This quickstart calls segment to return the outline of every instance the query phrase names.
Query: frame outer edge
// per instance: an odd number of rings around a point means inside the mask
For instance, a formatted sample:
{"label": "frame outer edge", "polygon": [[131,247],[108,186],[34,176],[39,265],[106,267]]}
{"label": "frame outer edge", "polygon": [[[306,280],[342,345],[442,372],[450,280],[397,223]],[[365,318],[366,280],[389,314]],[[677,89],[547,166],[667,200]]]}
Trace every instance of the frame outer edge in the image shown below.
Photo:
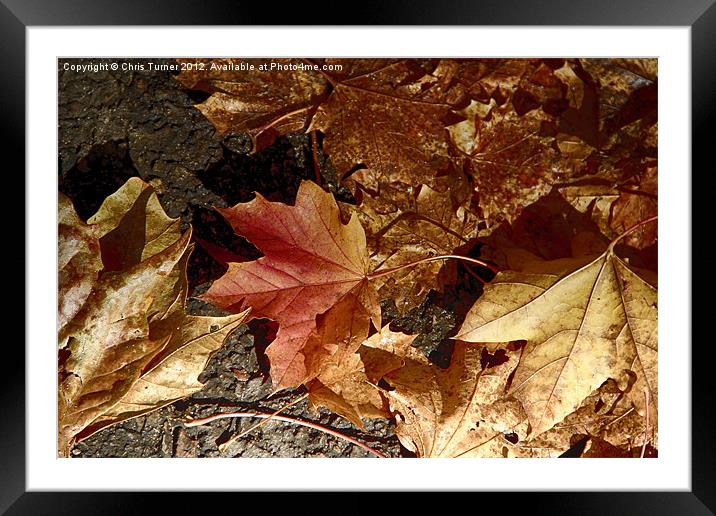
{"label": "frame outer edge", "polygon": [[308,8],[299,4],[288,4],[279,9],[272,3],[229,0],[213,0],[208,4],[195,0],[156,0],[152,2],[141,0],[127,0],[117,3],[95,0],[2,0],[25,25],[261,25],[290,25],[294,24],[311,25],[426,25],[613,25],[617,26],[654,25],[689,26],[710,6],[713,0],[642,0],[616,1],[580,0],[541,2],[530,0],[394,0],[390,2],[365,0],[358,5],[353,5],[349,16],[339,15],[334,9],[334,4],[319,0],[314,1]]}
{"label": "frame outer edge", "polygon": [[[21,285],[5,286],[6,298],[11,311],[7,314],[13,319],[20,319],[15,311],[24,310],[25,317],[22,325],[11,322],[5,327],[3,347],[3,371],[0,377],[0,406],[2,410],[0,448],[0,514],[25,491],[25,423],[25,326],[27,314],[24,279],[27,275],[25,260],[25,111],[25,26],[5,4],[0,2],[0,72],[2,79],[0,90],[0,147],[5,163],[11,163],[3,168],[3,188],[11,188],[17,193],[3,200],[3,208],[7,217],[3,222],[3,240],[10,249],[6,257],[5,271],[11,273],[5,278],[20,282],[20,269],[25,271]],[[18,337],[18,333],[23,335],[22,342]]]}
{"label": "frame outer edge", "polygon": [[[73,22],[80,25],[96,23],[111,24],[112,8],[103,1],[90,2],[95,7],[85,11],[71,8],[55,18],[58,10],[52,6],[67,7],[67,2],[25,0],[27,8],[15,0],[3,0],[0,4],[0,66],[3,71],[4,84],[0,92],[0,108],[3,115],[3,136],[0,145],[6,156],[16,156],[19,167],[9,173],[24,169],[24,153],[18,155],[17,148],[24,148],[25,126],[25,24],[61,25]],[[692,107],[693,153],[694,163],[706,163],[710,146],[716,144],[713,134],[715,119],[713,106],[716,87],[716,7],[711,0],[694,0],[688,3],[688,12],[669,18],[672,11],[664,1],[651,3],[651,14],[638,12],[639,1],[630,6],[628,17],[614,24],[646,25],[651,24],[692,25]],[[25,352],[20,349],[18,359],[1,378],[0,401],[5,411],[3,415],[4,434],[0,440],[0,452],[4,467],[0,468],[0,514],[21,497],[10,512],[26,507],[29,499],[49,501],[50,497],[58,501],[65,497],[61,493],[23,494],[25,484]],[[711,436],[714,425],[712,411],[705,410],[713,401],[709,395],[714,388],[705,382],[709,377],[710,361],[695,360],[693,371],[693,469],[692,478],[693,494],[665,493],[673,496],[672,501],[689,499],[692,511],[699,507],[698,513],[705,514],[716,505],[716,495],[713,491],[715,454]],[[156,17],[156,12],[146,7],[137,11],[121,7],[131,18],[133,24],[150,24]],[[223,18],[223,23],[254,21],[258,14],[242,5],[242,17],[236,10],[233,16]],[[405,6],[400,4],[400,9],[381,8],[375,15],[384,15],[379,23],[392,23]],[[174,13],[160,24],[187,23],[179,8],[174,8]],[[459,24],[476,22],[475,9],[467,9]],[[554,25],[575,23],[569,19],[574,13],[551,18]],[[403,17],[403,23],[424,23],[424,10],[417,21],[410,13]],[[597,22],[604,22],[605,16],[613,21],[620,13],[614,11],[594,17]],[[545,14],[534,17],[533,24],[545,23]],[[489,1],[483,14],[487,14],[498,3]],[[446,15],[438,15],[434,22],[447,23]],[[194,23],[204,23],[208,21],[206,16],[199,16]],[[491,24],[499,24],[502,18],[498,15],[490,20]],[[158,10],[165,4],[158,2],[151,7]],[[89,495],[96,501],[106,496]],[[24,224],[15,230],[24,232]],[[214,19],[222,16],[215,11]],[[54,507],[51,501],[45,508]],[[588,19],[589,13],[584,13],[584,19]],[[189,5],[185,0],[178,3]]]}
{"label": "frame outer edge", "polygon": [[[714,415],[713,361],[706,359],[710,350],[713,354],[712,340],[693,332],[693,321],[707,322],[712,315],[712,303],[708,301],[704,303],[706,284],[700,282],[699,290],[703,297],[695,299],[692,278],[688,278],[692,288],[692,399],[692,491],[712,512],[716,512],[716,447],[714,443],[714,430],[716,423]],[[691,34],[692,56],[692,206],[709,206],[710,199],[697,203],[693,196],[696,180],[701,184],[712,176],[714,169],[713,150],[716,146],[716,57],[716,4],[712,4],[693,25]],[[713,233],[711,221],[713,217],[695,216],[692,211],[692,241],[706,241]],[[695,254],[692,246],[692,270],[698,257],[704,270],[708,264],[702,262],[708,253]],[[710,189],[699,188],[696,192],[711,193]]]}

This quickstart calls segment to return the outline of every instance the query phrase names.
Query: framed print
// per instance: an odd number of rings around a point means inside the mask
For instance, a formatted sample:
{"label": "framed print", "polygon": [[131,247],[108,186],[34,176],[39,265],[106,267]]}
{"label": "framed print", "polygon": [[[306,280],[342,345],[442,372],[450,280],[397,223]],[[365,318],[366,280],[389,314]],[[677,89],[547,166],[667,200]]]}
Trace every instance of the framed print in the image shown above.
{"label": "framed print", "polygon": [[[707,364],[691,326],[692,167],[701,167],[712,139],[716,8],[708,0],[679,6],[634,2],[607,7],[586,2],[566,6],[523,2],[456,3],[444,9],[427,2],[403,11],[383,5],[357,13],[348,26],[307,16],[221,2],[199,8],[191,2],[119,10],[100,2],[3,2],[1,14],[6,156],[23,156],[15,168],[26,170],[26,368],[14,366],[1,392],[6,406],[2,507],[12,514],[110,512],[143,504],[139,491],[170,491],[185,509],[191,501],[177,491],[294,490],[512,491],[542,513],[599,514],[629,512],[710,514],[715,508]],[[58,351],[47,349],[53,333],[58,333]]]}

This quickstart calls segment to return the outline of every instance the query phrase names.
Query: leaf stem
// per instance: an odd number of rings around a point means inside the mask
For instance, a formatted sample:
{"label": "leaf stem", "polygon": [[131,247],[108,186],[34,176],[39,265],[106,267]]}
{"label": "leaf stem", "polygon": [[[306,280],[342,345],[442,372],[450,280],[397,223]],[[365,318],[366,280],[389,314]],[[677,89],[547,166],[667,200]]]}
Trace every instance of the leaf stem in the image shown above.
{"label": "leaf stem", "polygon": [[268,414],[256,412],[236,412],[232,413],[222,413],[204,418],[184,422],[184,427],[189,427],[200,426],[220,419],[229,418],[253,418],[270,419],[300,425],[343,439],[375,455],[380,458],[387,458],[387,456],[363,443],[351,437],[329,428],[314,423],[285,416]]}
{"label": "leaf stem", "polygon": [[613,424],[622,419],[632,412],[633,410],[634,412],[634,407],[631,407],[625,412],[614,419],[605,424],[603,427],[604,428]]}
{"label": "leaf stem", "polygon": [[658,215],[656,215],[641,221],[629,228],[620,235],[615,238],[609,245],[607,251],[612,253],[615,245],[625,237],[640,227],[652,222],[656,221],[658,219]]}
{"label": "leaf stem", "polygon": [[649,395],[649,390],[645,387],[643,390],[645,396],[646,412],[645,431],[644,436],[644,440],[641,452],[640,458],[644,458],[648,441],[648,435],[650,422],[649,406],[650,402]]}
{"label": "leaf stem", "polygon": [[423,259],[390,269],[380,270],[380,269],[371,274],[367,275],[367,279],[370,280],[397,272],[404,269],[413,267],[420,264],[439,260],[450,259],[455,259],[464,261],[483,266],[487,268],[494,273],[496,273],[500,271],[494,266],[483,261],[465,256],[453,255],[442,255]]}
{"label": "leaf stem", "polygon": [[222,452],[240,438],[266,423],[281,412],[295,405],[301,401],[307,398],[309,394],[305,392],[305,394],[287,404],[284,405],[275,411],[267,418],[239,433],[220,445],[218,449]]}

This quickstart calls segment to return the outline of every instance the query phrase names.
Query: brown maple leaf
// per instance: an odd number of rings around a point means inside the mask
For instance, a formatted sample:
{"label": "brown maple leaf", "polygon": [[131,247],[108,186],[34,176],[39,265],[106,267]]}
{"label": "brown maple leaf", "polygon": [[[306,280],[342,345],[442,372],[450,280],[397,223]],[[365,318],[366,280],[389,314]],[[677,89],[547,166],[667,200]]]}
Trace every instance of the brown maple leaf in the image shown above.
{"label": "brown maple leaf", "polygon": [[[351,213],[356,213],[366,232],[367,243],[373,269],[392,269],[434,256],[455,254],[459,248],[465,246],[479,234],[479,218],[470,208],[470,199],[460,195],[458,189],[447,189],[442,193],[425,185],[421,185],[406,192],[387,191],[384,187],[379,195],[373,196],[366,192],[358,206],[343,204],[342,208]],[[431,289],[440,290],[442,284],[449,282],[454,276],[454,264],[442,261],[432,261],[373,280],[380,299],[392,299],[399,310],[403,312],[419,305]]]}
{"label": "brown maple leaf", "polygon": [[[429,73],[417,60],[393,60],[387,63],[376,63],[375,67],[360,74],[333,80],[333,89],[327,101],[320,106],[308,130],[320,130],[325,136],[324,147],[341,177],[359,165],[369,168],[382,183],[416,185],[422,183],[431,185],[438,171],[447,169],[449,163],[446,126],[449,122],[453,105],[461,101],[461,95],[452,88],[453,68],[447,60]],[[378,185],[365,185],[374,188]]]}
{"label": "brown maple leaf", "polygon": [[[438,171],[446,169],[449,165],[446,126],[451,120],[452,106],[462,101],[461,89],[453,87],[456,62],[444,60],[434,67],[428,61],[413,59],[324,59],[316,62],[294,59],[278,59],[271,62],[277,67],[259,71],[260,60],[251,59],[199,60],[179,60],[184,64],[199,63],[200,67],[184,70],[177,78],[185,87],[212,93],[207,100],[197,106],[220,132],[246,131],[253,137],[255,151],[270,145],[276,136],[301,131],[310,122],[309,130],[319,130],[325,135],[324,146],[341,178],[357,166],[369,166],[381,180],[389,183],[430,184]],[[324,65],[341,68],[330,72],[317,69]],[[254,70],[236,68],[241,64],[256,66]],[[295,66],[295,70],[281,70],[279,66]]]}
{"label": "brown maple leaf", "polygon": [[[361,419],[368,418],[389,417],[386,401],[377,385],[381,378],[386,374],[404,366],[406,357],[420,357],[420,352],[410,346],[415,336],[391,331],[387,325],[371,337],[345,344],[338,344],[332,354],[322,365],[321,371],[313,381],[307,384],[310,395],[309,400],[314,407],[323,406],[344,417],[360,428],[364,427]],[[318,334],[324,343],[335,342],[329,335],[337,333],[329,328],[334,321],[326,317],[319,325]]]}
{"label": "brown maple leaf", "polygon": [[248,306],[253,307],[253,316],[270,318],[278,322],[280,326],[276,339],[266,350],[271,363],[271,376],[275,390],[298,385],[314,376],[318,368],[307,363],[304,349],[311,335],[317,328],[316,317],[335,307],[348,295],[355,297],[363,311],[340,311],[366,328],[368,316],[379,326],[380,312],[374,288],[368,283],[370,264],[365,245],[365,234],[356,216],[345,225],[341,223],[338,208],[332,195],[313,183],[305,181],[300,184],[295,206],[268,201],[258,194],[254,201],[219,210],[236,232],[256,245],[266,256],[252,262],[230,263],[227,273],[215,282],[202,298],[226,310],[237,312]]}
{"label": "brown maple leaf", "polygon": [[184,306],[187,290],[186,269],[191,231],[180,234],[179,219],[171,219],[164,213],[153,190],[139,179],[133,178],[105,201],[99,211],[84,225],[75,214],[70,201],[60,193],[60,321],[67,321],[60,328],[58,338],[61,353],[59,368],[58,446],[61,456],[68,455],[74,443],[111,424],[146,413],[189,395],[202,387],[197,378],[205,366],[211,354],[221,346],[226,336],[244,320],[247,312],[227,317],[194,317],[185,315]]}
{"label": "brown maple leaf", "polygon": [[610,249],[584,266],[584,260],[567,259],[532,264],[532,272],[501,272],[488,286],[468,314],[456,338],[472,342],[500,342],[523,339],[527,342],[509,392],[521,401],[529,417],[533,437],[547,431],[576,409],[589,394],[609,378],[623,378],[626,370],[636,373],[636,381],[629,394],[637,407],[644,407],[643,387],[648,389],[656,406],[657,318],[657,290],[616,257]]}
{"label": "brown maple leaf", "polygon": [[186,87],[212,93],[209,98],[196,106],[220,133],[245,131],[252,137],[253,151],[257,152],[271,145],[277,137],[304,129],[324,95],[328,83],[324,77],[317,73],[299,68],[288,71],[280,67],[301,64],[299,59],[272,59],[273,66],[264,71],[258,68],[267,61],[258,59],[229,59],[179,59],[178,62],[187,67],[175,78]]}
{"label": "brown maple leaf", "polygon": [[545,124],[553,121],[553,117],[540,110],[533,110],[523,115],[519,115],[512,104],[501,106],[491,105],[484,108],[474,101],[462,113],[467,117],[465,121],[449,127],[456,154],[453,158],[459,163],[463,163],[474,181],[482,213],[490,228],[503,221],[512,222],[519,216],[523,208],[547,194],[556,184],[568,181],[579,172],[579,168],[567,157],[553,147],[554,136],[544,131]]}
{"label": "brown maple leaf", "polygon": [[[621,185],[619,197],[613,204],[611,208],[611,227],[617,233],[622,233],[639,222],[658,214],[658,174],[656,165],[647,168],[643,175],[632,178]],[[655,223],[640,227],[625,237],[625,243],[639,249],[653,245],[657,240],[659,226]]]}

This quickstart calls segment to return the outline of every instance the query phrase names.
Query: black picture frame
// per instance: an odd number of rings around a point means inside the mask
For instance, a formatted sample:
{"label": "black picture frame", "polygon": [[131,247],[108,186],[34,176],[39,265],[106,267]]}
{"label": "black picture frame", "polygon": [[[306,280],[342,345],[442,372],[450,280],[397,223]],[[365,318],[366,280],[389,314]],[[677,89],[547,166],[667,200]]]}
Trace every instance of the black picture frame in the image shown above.
{"label": "black picture frame", "polygon": [[[25,127],[25,30],[30,26],[97,25],[278,25],[289,24],[314,25],[523,25],[691,26],[692,62],[692,169],[700,174],[714,173],[713,162],[706,159],[716,144],[716,101],[716,0],[631,0],[609,1],[587,0],[532,0],[360,2],[337,17],[336,4],[317,2],[288,4],[287,8],[274,3],[216,0],[210,3],[190,0],[125,0],[117,3],[106,0],[0,0],[0,69],[3,79],[0,89],[0,125],[4,129],[0,145],[6,160],[16,160],[11,169],[17,180],[24,169]],[[712,343],[688,334],[684,346],[692,345],[692,490],[688,492],[588,492],[520,493],[505,494],[482,493],[473,506],[475,510],[484,510],[493,503],[499,504],[502,512],[526,503],[533,514],[714,514],[716,510],[716,467],[712,376],[710,362],[702,357]],[[3,410],[0,443],[0,510],[12,514],[126,514],[146,506],[148,493],[25,492],[25,351],[6,333],[5,367],[0,378],[0,406]],[[196,505],[206,510],[227,496],[168,493],[150,495],[160,498],[166,512],[179,508],[183,513]],[[6,230],[5,239],[17,242],[26,238],[24,224],[17,223]],[[704,320],[709,306],[693,301],[692,320]],[[705,220],[693,216],[692,236],[706,230]],[[15,264],[24,258],[24,246],[17,245]],[[25,325],[30,324],[32,307],[25,306]],[[682,177],[689,171],[669,171]],[[691,286],[691,274],[681,273]],[[25,192],[24,181],[18,181],[20,189]]]}

